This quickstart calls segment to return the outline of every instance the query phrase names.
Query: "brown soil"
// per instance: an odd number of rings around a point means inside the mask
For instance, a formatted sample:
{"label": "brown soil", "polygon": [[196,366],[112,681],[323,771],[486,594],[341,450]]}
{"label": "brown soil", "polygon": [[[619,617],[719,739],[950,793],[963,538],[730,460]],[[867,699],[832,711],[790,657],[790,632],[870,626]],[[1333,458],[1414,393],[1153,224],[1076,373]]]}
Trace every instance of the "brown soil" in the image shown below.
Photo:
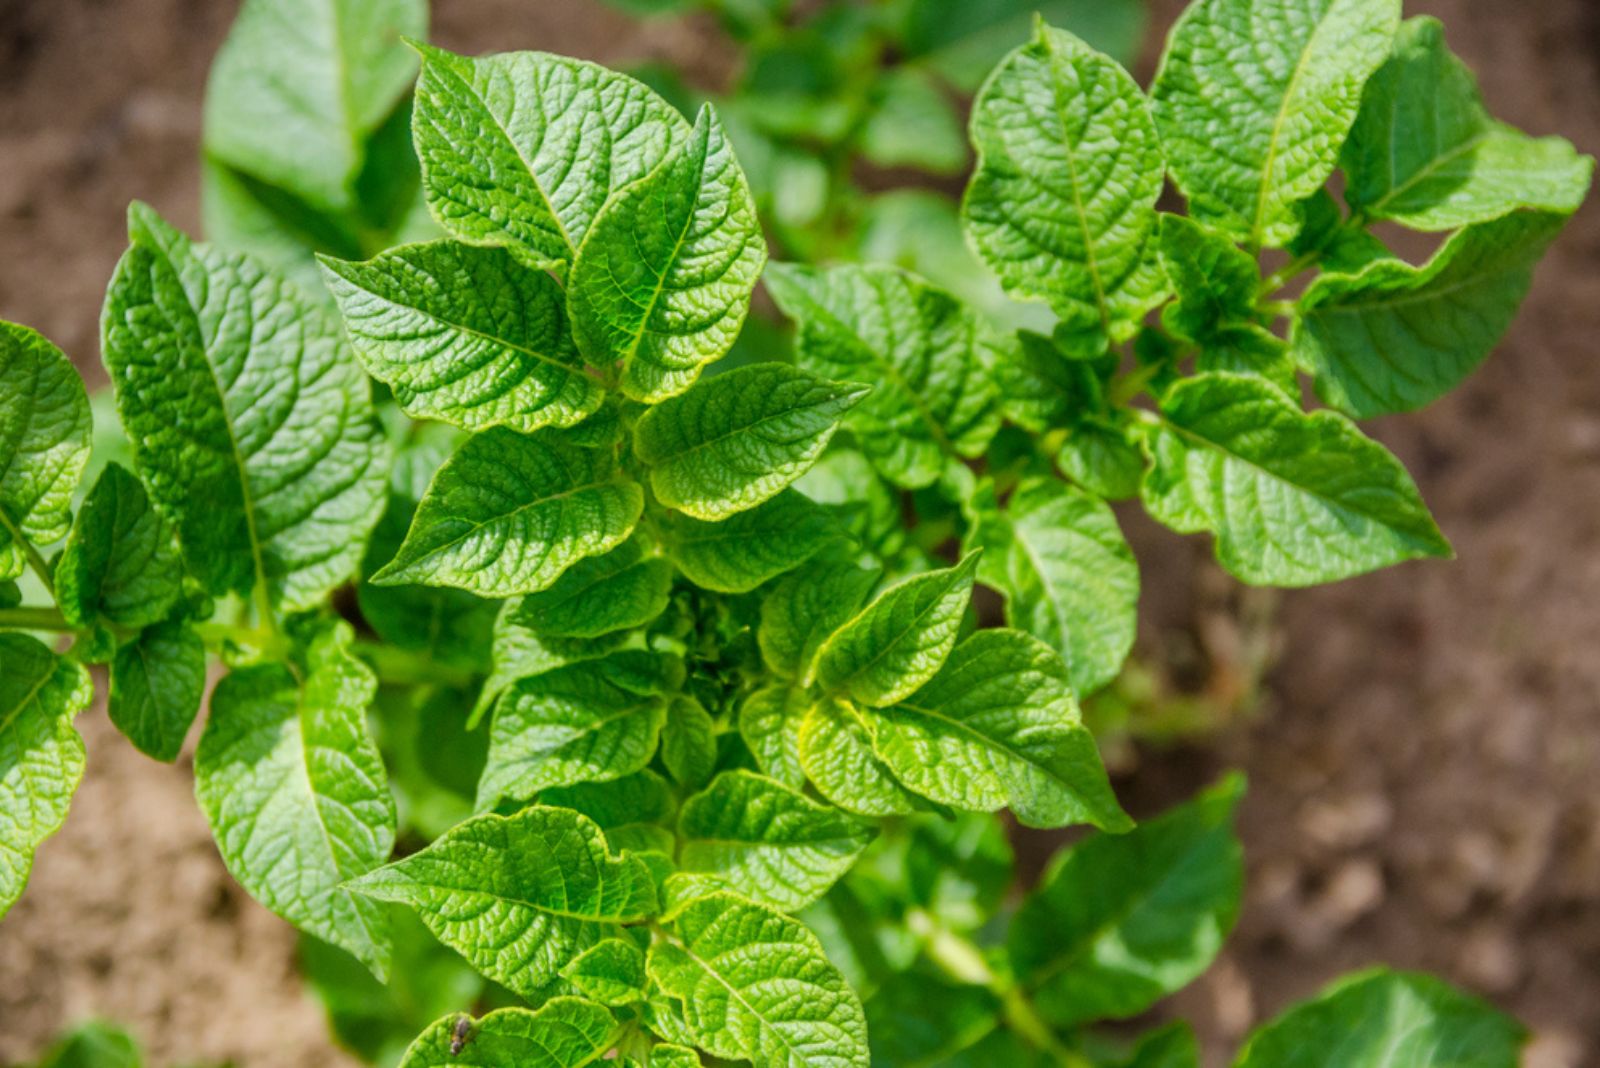
{"label": "brown soil", "polygon": [[[1600,211],[1586,210],[1550,257],[1512,338],[1467,387],[1423,415],[1387,420],[1376,431],[1408,462],[1461,558],[1452,564],[1417,565],[1282,599],[1280,653],[1262,716],[1202,749],[1147,754],[1123,788],[1139,812],[1177,799],[1227,766],[1245,767],[1253,782],[1242,820],[1251,871],[1245,918],[1219,964],[1176,1005],[1199,1024],[1215,1064],[1246,1028],[1345,969],[1379,961],[1436,971],[1520,1015],[1537,1033],[1529,1065],[1545,1068],[1600,1066],[1600,657],[1600,380],[1591,343],[1600,333]],[[292,932],[237,891],[221,868],[191,799],[189,767],[160,767],[122,744],[98,709],[83,716],[90,768],[64,831],[41,850],[29,891],[0,928],[0,1061],[29,1058],[62,1024],[92,1012],[125,1021],[149,1044],[155,1062],[230,1059],[247,1068],[347,1064],[329,1048],[319,1013],[294,978]],[[37,325],[88,369],[97,365],[96,322],[102,289],[123,246],[122,211],[137,196],[191,229],[197,221],[196,147],[205,69],[234,6],[209,0],[0,0],[0,317]],[[1496,113],[1532,131],[1564,133],[1590,152],[1600,149],[1600,8],[1589,0],[1511,4],[1432,0],[1406,6],[1445,18],[1453,44],[1479,71]],[[436,39],[465,51],[534,47],[614,61],[657,55],[713,70],[721,60],[691,31],[641,30],[590,0],[438,0]],[[1199,548],[1134,521],[1129,526],[1147,575],[1147,634],[1192,623],[1215,582]],[[1160,21],[1171,21],[1175,0],[1159,0]]]}

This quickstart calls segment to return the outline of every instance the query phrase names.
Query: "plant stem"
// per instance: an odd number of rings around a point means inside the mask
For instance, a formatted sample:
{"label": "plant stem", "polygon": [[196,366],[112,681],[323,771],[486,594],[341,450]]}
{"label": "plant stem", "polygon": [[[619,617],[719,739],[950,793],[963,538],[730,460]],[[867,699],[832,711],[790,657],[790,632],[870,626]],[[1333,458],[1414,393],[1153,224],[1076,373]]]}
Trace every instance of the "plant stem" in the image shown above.
{"label": "plant stem", "polygon": [[55,599],[55,589],[48,563],[18,526],[4,510],[0,507],[0,524],[8,533],[11,541],[19,546],[29,567],[34,571],[53,600]]}
{"label": "plant stem", "polygon": [[55,607],[41,607],[21,606],[8,609],[0,609],[0,627],[11,627],[20,629],[69,633],[75,633],[80,629],[68,623]]}

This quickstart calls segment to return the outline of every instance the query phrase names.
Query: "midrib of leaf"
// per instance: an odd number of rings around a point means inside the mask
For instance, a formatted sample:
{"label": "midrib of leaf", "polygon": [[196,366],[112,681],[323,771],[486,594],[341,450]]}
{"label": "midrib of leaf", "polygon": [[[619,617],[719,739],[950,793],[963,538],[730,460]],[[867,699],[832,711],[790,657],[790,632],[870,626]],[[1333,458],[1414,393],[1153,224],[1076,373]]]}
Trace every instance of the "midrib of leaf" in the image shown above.
{"label": "midrib of leaf", "polygon": [[26,696],[0,719],[0,735],[10,729],[25,710],[34,703],[46,685],[53,679],[55,673],[53,668],[43,675],[40,679],[29,691]]}
{"label": "midrib of leaf", "polygon": [[[1069,127],[1060,82],[1051,69],[1052,97],[1055,107],[1057,121],[1062,131],[1062,144],[1067,161],[1074,205],[1084,242],[1086,263],[1095,292],[1096,303],[1103,327],[1109,328],[1110,318],[1106,295],[1098,264],[1098,255],[1094,236],[1090,231],[1083,203],[1076,153],[1067,135]],[[1048,52],[1052,61],[1057,57],[1052,44]]]}
{"label": "midrib of leaf", "polygon": [[801,1065],[812,1064],[788,1039],[786,1035],[744,997],[741,991],[730,984],[712,964],[701,957],[690,948],[686,941],[674,934],[668,934],[669,938],[708,975],[728,992],[730,999],[736,1001],[742,1008],[763,1025],[764,1030],[776,1036],[792,1058],[798,1058]]}
{"label": "midrib of leaf", "polygon": [[[1420,292],[1413,290],[1404,296],[1368,301],[1355,300],[1332,305],[1320,305],[1312,309],[1309,315],[1353,315],[1365,311],[1391,309],[1432,302],[1504,277],[1526,268],[1527,263],[1519,262],[1496,271],[1473,275],[1443,288]],[[1430,285],[1444,270],[1430,277],[1411,278],[1413,285],[1420,287]],[[1360,281],[1362,276],[1356,275],[1355,280]]]}
{"label": "midrib of leaf", "polygon": [[[342,880],[348,877],[339,862],[338,853],[334,845],[333,838],[323,814],[321,800],[324,795],[320,794],[312,780],[310,748],[307,741],[303,713],[303,695],[297,692],[295,704],[295,717],[297,740],[300,752],[299,773],[304,782],[308,796],[311,800],[311,809],[331,867]],[[376,947],[379,943],[363,909],[357,907],[354,911],[366,934],[368,942]],[[339,884],[327,889],[330,895],[342,892],[348,894]]]}
{"label": "midrib of leaf", "polygon": [[427,553],[404,565],[404,569],[408,570],[426,560],[431,560],[448,550],[454,548],[489,525],[502,522],[530,510],[544,505],[563,501],[579,493],[611,485],[626,485],[619,479],[613,477],[569,488],[552,495],[535,499],[506,512],[499,513],[481,522],[472,523],[467,530],[458,536],[429,549]]}
{"label": "midrib of leaf", "polygon": [[[877,664],[905,639],[912,629],[939,606],[944,597],[950,591],[952,583],[946,581],[943,592],[929,604],[916,612],[912,620],[905,626],[898,629],[898,633],[874,656],[856,669],[847,677],[847,681],[856,679]],[[834,636],[846,629],[870,612],[873,606],[869,605],[836,631]]]}
{"label": "midrib of leaf", "polygon": [[[558,918],[596,924],[613,923],[625,924],[637,922],[646,918],[646,914],[611,916],[596,916],[577,913],[570,910],[488,891],[430,883],[414,882],[413,885],[438,892],[465,897],[506,903]],[[606,877],[600,872],[597,877],[596,897],[603,900]],[[563,879],[563,892],[565,896],[566,884]]]}
{"label": "midrib of leaf", "polygon": [[839,403],[843,398],[835,394],[831,394],[820,402],[792,406],[782,411],[764,414],[758,418],[713,436],[679,451],[665,454],[662,463],[682,459],[740,434],[750,432],[771,422],[778,421],[802,411],[814,409],[824,409]]}
{"label": "midrib of leaf", "polygon": [[[602,728],[637,715],[641,712],[651,708],[660,700],[655,697],[642,697],[636,702],[609,714],[603,714],[580,725],[560,724],[549,724],[553,726],[564,726],[575,732],[555,746],[534,750],[537,755],[544,755],[564,747],[573,742],[595,733]],[[517,760],[516,763],[524,763],[533,758],[524,757]],[[613,686],[617,689],[625,688]],[[542,697],[550,695],[537,695]]]}
{"label": "midrib of leaf", "polygon": [[1318,23],[1307,42],[1285,87],[1285,92],[1269,136],[1268,150],[1264,165],[1259,175],[1256,216],[1252,225],[1250,244],[1258,249],[1261,245],[1273,172],[1276,165],[1283,129],[1288,117],[1290,105],[1295,98],[1298,86],[1317,43],[1328,22],[1326,11],[1318,19]]}
{"label": "midrib of leaf", "polygon": [[[997,739],[991,737],[948,715],[940,710],[903,701],[897,703],[896,707],[901,707],[948,725],[956,732],[974,739],[982,748],[1018,759],[1048,775],[1056,781],[1063,781],[1046,767],[1016,749],[1010,747]],[[1064,726],[1079,726],[1075,722]]]}
{"label": "midrib of leaf", "polygon": [[[408,303],[407,308],[439,325],[491,344],[501,346],[571,374],[579,373],[579,368],[505,338],[496,336],[457,321],[453,318],[432,312]],[[480,365],[468,370],[473,371],[482,369]],[[557,391],[551,389],[552,395]]]}
{"label": "midrib of leaf", "polygon": [[[1369,214],[1380,212],[1391,202],[1429,178],[1446,165],[1470,153],[1491,139],[1495,131],[1489,127],[1446,152],[1439,154],[1401,183],[1396,183],[1396,175],[1393,169],[1396,155],[1392,145],[1390,155],[1390,189],[1365,209]],[[1396,122],[1391,129],[1399,127]]]}
{"label": "midrib of leaf", "polygon": [[[648,301],[643,303],[634,302],[642,313],[639,326],[626,351],[617,362],[628,363],[635,357],[645,335],[651,332],[648,324],[665,289],[667,275],[676,262],[694,222],[696,206],[704,189],[706,160],[710,145],[710,133],[708,128],[704,146],[701,150],[695,172],[694,195],[689,200],[689,210],[671,250],[656,277],[656,283]],[[608,260],[605,267],[620,291],[627,292],[611,270]],[[637,251],[639,234],[635,231],[632,236]],[[653,172],[638,181],[646,181],[657,172]],[[661,165],[664,174],[667,163]],[[645,262],[641,252],[641,261]]]}

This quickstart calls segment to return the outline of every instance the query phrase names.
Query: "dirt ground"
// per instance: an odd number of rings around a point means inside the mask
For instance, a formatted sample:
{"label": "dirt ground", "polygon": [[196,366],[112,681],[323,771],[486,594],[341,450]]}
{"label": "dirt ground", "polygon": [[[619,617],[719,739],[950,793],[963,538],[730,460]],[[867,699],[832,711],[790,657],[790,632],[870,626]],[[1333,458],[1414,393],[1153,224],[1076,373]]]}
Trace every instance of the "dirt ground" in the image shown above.
{"label": "dirt ground", "polygon": [[[1461,559],[1413,566],[1282,599],[1280,657],[1261,716],[1201,749],[1145,754],[1121,788],[1138,812],[1178,799],[1228,765],[1246,768],[1253,782],[1242,820],[1251,873],[1244,920],[1217,967],[1175,1005],[1200,1026],[1214,1064],[1251,1025],[1346,969],[1380,961],[1438,972],[1516,1013],[1536,1031],[1529,1068],[1600,1067],[1600,514],[1600,208],[1583,212],[1544,266],[1519,324],[1500,352],[1463,390],[1422,415],[1387,420],[1375,429],[1410,465]],[[131,1025],[158,1063],[230,1059],[245,1068],[311,1068],[348,1063],[329,1048],[319,1013],[293,976],[293,933],[236,889],[220,866],[192,800],[189,768],[153,764],[120,742],[98,709],[83,716],[90,768],[64,831],[41,850],[29,890],[0,928],[0,1062],[30,1057],[63,1023],[96,1012]],[[87,368],[97,367],[96,323],[103,286],[124,244],[123,209],[136,196],[192,230],[198,222],[196,152],[205,69],[235,7],[221,0],[0,0],[0,316],[40,327]],[[1535,132],[1561,132],[1592,153],[1600,147],[1600,4],[1592,0],[1412,0],[1407,12],[1441,14],[1501,117]],[[695,33],[639,28],[590,0],[436,0],[436,40],[465,51],[536,47],[615,62],[652,56],[716,66]],[[1146,630],[1190,625],[1213,582],[1199,547],[1133,521],[1130,532],[1147,573]],[[1159,0],[1157,23],[1170,22],[1176,3]]]}

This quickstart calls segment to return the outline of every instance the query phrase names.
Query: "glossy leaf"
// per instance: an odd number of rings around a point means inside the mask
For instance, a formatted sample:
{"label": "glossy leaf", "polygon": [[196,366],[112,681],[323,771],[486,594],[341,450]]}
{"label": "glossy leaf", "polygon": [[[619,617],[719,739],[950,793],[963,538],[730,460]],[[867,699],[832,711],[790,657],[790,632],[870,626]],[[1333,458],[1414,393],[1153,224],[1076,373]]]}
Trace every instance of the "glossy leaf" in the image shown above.
{"label": "glossy leaf", "polygon": [[679,860],[681,870],[713,873],[739,894],[787,912],[797,911],[823,895],[850,868],[876,834],[871,827],[833,808],[811,801],[802,794],[771,779],[743,771],[730,771],[718,776],[706,790],[688,799],[681,810],[678,831],[683,843]]}
{"label": "glossy leaf", "polygon": [[586,997],[603,1005],[618,1006],[644,1000],[646,983],[644,953],[631,942],[613,938],[601,941],[575,959],[562,970],[561,975]]}
{"label": "glossy leaf", "polygon": [[61,827],[85,766],[85,746],[72,721],[93,698],[90,677],[82,666],[57,657],[45,646],[30,636],[14,633],[0,633],[0,918],[14,905],[26,886],[35,850]]}
{"label": "glossy leaf", "polygon": [[301,680],[286,664],[266,663],[235,670],[219,683],[210,699],[210,713],[195,756],[196,794],[228,870],[254,898],[296,926],[353,954],[382,979],[389,963],[388,923],[380,906],[350,893],[346,882],[372,870],[389,858],[396,832],[396,813],[380,755],[367,730],[366,712],[377,691],[377,679],[348,649],[348,628],[324,631],[311,643]]}
{"label": "glossy leaf", "polygon": [[765,241],[746,180],[715,112],[707,104],[686,140],[644,178],[621,189],[604,207],[580,245],[567,288],[577,342],[590,363],[600,366],[621,365],[621,389],[632,398],[653,403],[682,392],[695,382],[703,367],[726,354],[739,334],[766,257]]}
{"label": "glossy leaf", "polygon": [[540,634],[560,639],[591,639],[650,623],[666,609],[672,585],[672,569],[665,559],[649,553],[640,537],[634,537],[603,555],[588,557],[571,566],[549,589],[523,597],[512,616],[513,621]]}
{"label": "glossy leaf", "polygon": [[161,620],[182,594],[183,568],[172,529],[155,510],[139,480],[119,464],[108,462],[84,501],[55,571],[56,597],[66,621],[81,627],[102,619],[124,627],[140,628]]}
{"label": "glossy leaf", "polygon": [[599,941],[611,924],[639,922],[657,911],[655,888],[648,869],[636,857],[611,858],[602,832],[592,821],[574,811],[534,806],[508,817],[483,815],[464,822],[421,851],[354,881],[349,889],[367,897],[406,904],[415,909],[438,938],[468,959],[479,971],[524,997],[532,997],[567,965]]}
{"label": "glossy leaf", "polygon": [[205,646],[196,632],[188,626],[174,621],[148,627],[135,639],[118,648],[110,667],[109,719],[140,751],[160,761],[175,761],[201,705],[206,683]]}
{"label": "glossy leaf", "polygon": [[718,755],[717,725],[711,716],[698,701],[690,697],[678,697],[672,701],[662,730],[660,755],[663,764],[674,781],[689,788],[703,787],[715,771]]}
{"label": "glossy leaf", "polygon": [[322,257],[323,276],[340,309],[355,352],[368,374],[390,386],[401,408],[414,417],[438,419],[474,432],[498,425],[528,433],[546,426],[568,427],[590,416],[600,405],[604,390],[587,373],[572,339],[561,287],[549,273],[523,264],[507,250],[441,241],[400,247],[361,264]]}
{"label": "glossy leaf", "polygon": [[1279,390],[1258,378],[1212,373],[1187,380],[1169,390],[1162,403],[1162,421],[1152,429],[1146,444],[1154,465],[1144,481],[1143,500],[1151,515],[1179,532],[1213,531],[1219,561],[1236,577],[1255,585],[1301,586],[1328,582],[1417,558],[1450,556],[1451,551],[1401,464],[1379,444],[1363,436],[1348,420],[1332,412],[1303,413]]}
{"label": "glossy leaf", "polygon": [[667,828],[674,806],[670,787],[658,774],[648,770],[606,782],[582,783],[540,792],[540,804],[574,810],[594,821],[604,833],[611,852],[616,855],[626,848],[635,852],[654,851],[670,854],[675,847],[672,832]]}
{"label": "glossy leaf", "polygon": [[19,576],[25,567],[24,541],[45,547],[68,535],[71,524],[71,501],[90,456],[91,414],[82,381],[64,354],[41,335],[28,328],[0,320],[0,580]]}
{"label": "glossy leaf", "polygon": [[1401,0],[1197,0],[1175,26],[1152,90],[1155,114],[1170,169],[1196,217],[1253,246],[1283,247],[1300,230],[1299,204],[1320,189],[1336,167],[1342,145],[1355,122],[1367,81],[1387,59],[1400,21]]}
{"label": "glossy leaf", "polygon": [[718,520],[760,504],[782,491],[814,463],[833,436],[841,418],[867,391],[866,387],[831,383],[789,365],[764,363],[743,367],[701,382],[682,395],[657,404],[641,417],[634,430],[634,450],[639,460],[651,467],[651,485],[659,502],[702,520]]}
{"label": "glossy leaf", "polygon": [[877,753],[862,714],[844,701],[823,700],[814,704],[800,724],[798,740],[800,762],[807,778],[825,798],[847,811],[865,816],[904,815],[925,806],[923,802],[903,785]]}
{"label": "glossy leaf", "polygon": [[613,1045],[618,1032],[615,1020],[607,1009],[579,998],[559,997],[548,1000],[536,1010],[514,1007],[495,1010],[476,1020],[463,1014],[451,1014],[435,1022],[412,1043],[399,1068],[503,1068],[579,1068],[599,1062]]}
{"label": "glossy leaf", "polygon": [[1158,302],[1166,284],[1152,249],[1157,219],[1155,208],[1164,177],[1161,149],[1146,99],[1126,70],[1076,37],[1039,22],[1031,42],[1011,53],[988,78],[972,108],[971,133],[979,161],[962,203],[963,218],[971,241],[1013,298],[1047,301],[1071,333],[1121,341],[1132,335],[1144,314]]}
{"label": "glossy leaf", "polygon": [[813,701],[803,689],[772,684],[747,695],[739,709],[738,726],[741,737],[764,773],[776,781],[795,789],[803,787],[806,777],[800,755],[800,730]]}
{"label": "glossy leaf", "polygon": [[841,533],[827,512],[793,490],[785,490],[771,500],[720,522],[706,522],[674,512],[667,516],[663,538],[667,557],[697,586],[718,592],[745,593],[803,563]]}
{"label": "glossy leaf", "polygon": [[326,311],[250,259],[190,241],[139,203],[129,210],[131,246],[119,263],[102,314],[103,353],[116,392],[118,410],[134,448],[135,465],[158,508],[176,522],[187,565],[210,593],[246,592],[264,583],[274,605],[285,612],[309,608],[352,574],[382,507],[388,450],[373,414],[368,383],[346,347],[340,327]]}
{"label": "glossy leaf", "polygon": [[818,651],[829,637],[857,614],[882,575],[880,569],[864,569],[850,562],[820,561],[791,573],[776,583],[762,602],[758,641],[767,666],[781,674],[795,679],[800,687],[809,687],[814,681],[814,666]]}
{"label": "glossy leaf", "polygon": [[577,560],[611,550],[627,538],[643,507],[642,489],[621,474],[611,451],[582,447],[553,430],[527,436],[497,428],[472,437],[442,466],[420,503],[411,528],[396,557],[371,580],[381,585],[410,582],[462,588],[486,597],[502,597],[547,589]]}
{"label": "glossy leaf", "polygon": [[1178,337],[1194,342],[1210,341],[1226,325],[1254,323],[1261,278],[1256,261],[1225,236],[1184,216],[1162,215],[1160,233],[1160,260],[1177,294],[1177,300],[1163,311],[1163,324]]}

